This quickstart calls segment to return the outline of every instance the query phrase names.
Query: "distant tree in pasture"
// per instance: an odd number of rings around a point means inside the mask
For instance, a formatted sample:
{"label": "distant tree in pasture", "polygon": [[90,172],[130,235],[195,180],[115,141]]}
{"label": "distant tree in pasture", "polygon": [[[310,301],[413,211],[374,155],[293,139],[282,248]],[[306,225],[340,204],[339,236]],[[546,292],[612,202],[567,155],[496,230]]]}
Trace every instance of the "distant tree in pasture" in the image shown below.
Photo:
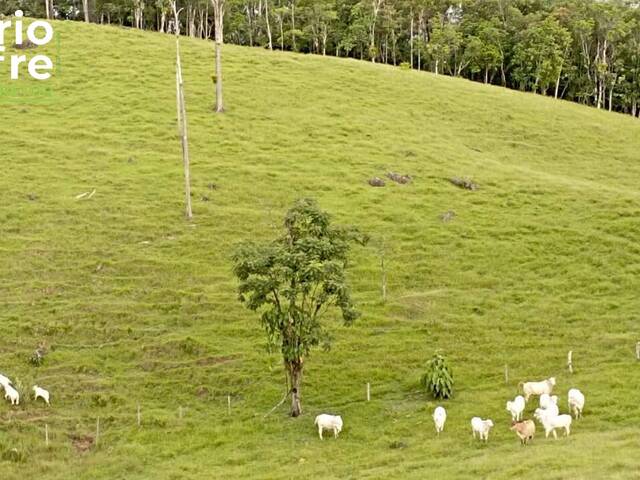
{"label": "distant tree in pasture", "polygon": [[344,323],[348,325],[355,321],[359,315],[352,301],[346,275],[349,254],[352,243],[366,244],[368,238],[352,227],[333,226],[329,215],[312,199],[304,199],[296,202],[285,216],[283,235],[273,241],[262,243],[248,242],[239,245],[233,255],[234,273],[239,280],[239,299],[249,310],[261,312],[261,322],[266,332],[269,348],[278,348],[282,354],[291,402],[291,415],[295,417],[301,414],[301,390],[304,362],[313,347],[321,345],[328,350],[331,338],[322,322],[323,315],[334,306],[341,312]]}

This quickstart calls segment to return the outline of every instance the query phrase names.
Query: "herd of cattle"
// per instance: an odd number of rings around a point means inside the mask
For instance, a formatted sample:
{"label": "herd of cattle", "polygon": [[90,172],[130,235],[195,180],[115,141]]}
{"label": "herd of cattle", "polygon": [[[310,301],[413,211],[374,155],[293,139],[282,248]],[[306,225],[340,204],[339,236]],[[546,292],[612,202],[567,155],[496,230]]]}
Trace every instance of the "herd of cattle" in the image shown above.
{"label": "herd of cattle", "polygon": [[[524,396],[518,395],[511,401],[506,401],[506,410],[512,415],[512,429],[520,439],[523,444],[527,444],[534,437],[536,429],[534,420],[524,420],[523,415],[525,407],[531,396],[539,396],[539,406],[534,413],[534,417],[543,427],[546,439],[551,434],[557,439],[556,429],[564,429],[566,435],[570,435],[572,416],[567,414],[560,414],[557,395],[552,395],[553,388],[556,384],[555,376],[542,381],[521,383]],[[324,430],[332,431],[336,439],[343,427],[343,421],[340,415],[320,414],[315,419],[314,423],[317,427],[319,436],[322,441]],[[492,420],[479,417],[472,417],[471,424],[473,437],[478,438],[482,441],[488,441],[489,433],[494,424]],[[579,389],[573,388],[568,391],[568,407],[576,419],[581,417],[585,403],[585,397]],[[5,392],[5,399],[9,400],[12,405],[19,405],[20,395],[8,377],[0,374],[0,384]],[[437,406],[433,413],[433,419],[438,436],[443,431],[448,416],[444,407]],[[34,400],[41,398],[48,406],[50,402],[50,395],[48,391],[38,386],[33,386]]]}
{"label": "herd of cattle", "polygon": [[[534,420],[523,420],[525,406],[531,396],[539,396],[539,406],[534,413],[534,417],[543,427],[546,439],[551,434],[557,439],[556,429],[564,429],[566,436],[570,434],[572,419],[571,415],[560,414],[557,395],[551,395],[556,382],[555,376],[542,381],[521,383],[524,396],[520,395],[516,396],[514,400],[506,402],[506,410],[512,415],[512,429],[523,444],[527,444],[534,437],[536,429]],[[341,416],[326,414],[320,414],[315,419],[315,424],[318,428],[319,437],[322,439],[323,430],[333,431],[336,438],[344,426]],[[490,430],[494,425],[492,420],[473,416],[471,423],[473,437],[487,442]],[[573,388],[568,391],[568,405],[569,409],[576,419],[581,417],[585,403],[585,397],[579,389]],[[444,407],[438,405],[433,413],[433,419],[438,436],[444,429],[447,415]]]}
{"label": "herd of cattle", "polygon": [[[4,398],[10,401],[11,405],[15,406],[19,405],[20,401],[20,394],[13,384],[9,378],[1,374],[0,375],[0,385],[4,390],[5,393]],[[34,400],[41,398],[48,406],[50,403],[50,395],[48,391],[36,385],[32,387],[34,394]]]}

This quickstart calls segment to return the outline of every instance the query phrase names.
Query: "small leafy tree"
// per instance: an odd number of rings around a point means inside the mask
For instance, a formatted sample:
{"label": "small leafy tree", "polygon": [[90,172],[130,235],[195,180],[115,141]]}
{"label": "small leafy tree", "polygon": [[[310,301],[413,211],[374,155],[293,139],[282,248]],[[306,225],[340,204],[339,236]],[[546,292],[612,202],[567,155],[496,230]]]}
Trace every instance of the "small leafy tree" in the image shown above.
{"label": "small leafy tree", "polygon": [[340,310],[345,324],[351,324],[359,315],[352,302],[345,275],[348,256],[352,242],[366,244],[367,238],[353,228],[332,225],[328,214],[322,211],[313,199],[304,199],[296,202],[285,216],[283,235],[273,241],[266,243],[247,242],[239,245],[233,255],[234,273],[239,280],[239,299],[248,309],[261,312],[261,322],[266,332],[269,348],[279,348],[282,354],[288,383],[288,392],[291,396],[291,415],[295,417],[301,414],[301,385],[304,360],[312,348],[321,344],[328,349],[330,344],[330,337],[321,322],[323,316],[333,305]]}
{"label": "small leafy tree", "polygon": [[437,399],[447,399],[451,397],[453,393],[453,388],[454,382],[452,373],[445,358],[439,354],[434,354],[433,358],[430,360],[427,371],[421,378],[421,384]]}

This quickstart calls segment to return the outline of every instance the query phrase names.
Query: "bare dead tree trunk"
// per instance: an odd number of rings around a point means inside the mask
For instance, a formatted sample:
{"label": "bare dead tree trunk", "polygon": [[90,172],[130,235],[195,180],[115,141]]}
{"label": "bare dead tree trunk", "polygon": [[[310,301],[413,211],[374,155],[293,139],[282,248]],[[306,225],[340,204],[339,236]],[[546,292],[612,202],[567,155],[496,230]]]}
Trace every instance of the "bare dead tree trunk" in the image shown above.
{"label": "bare dead tree trunk", "polygon": [[45,4],[46,16],[47,19],[51,19],[50,4],[50,0],[45,0]]}
{"label": "bare dead tree trunk", "polygon": [[180,31],[179,14],[182,9],[176,11],[176,2],[173,0],[172,7],[174,13],[176,28],[175,26],[176,44],[176,87],[177,109],[177,115],[183,156],[183,160],[185,184],[185,208],[186,217],[189,221],[193,218],[191,203],[190,170],[190,162],[188,146],[187,120],[184,93],[184,86],[181,67],[179,36]]}
{"label": "bare dead tree trunk", "polygon": [[224,16],[225,0],[211,0],[214,12],[215,32],[215,55],[215,68],[216,104],[215,111],[219,113],[224,112],[223,93],[222,59],[223,35]]}
{"label": "bare dead tree trunk", "polygon": [[273,50],[272,36],[270,24],[269,13],[268,0],[265,0],[265,16],[267,32],[269,50]]}

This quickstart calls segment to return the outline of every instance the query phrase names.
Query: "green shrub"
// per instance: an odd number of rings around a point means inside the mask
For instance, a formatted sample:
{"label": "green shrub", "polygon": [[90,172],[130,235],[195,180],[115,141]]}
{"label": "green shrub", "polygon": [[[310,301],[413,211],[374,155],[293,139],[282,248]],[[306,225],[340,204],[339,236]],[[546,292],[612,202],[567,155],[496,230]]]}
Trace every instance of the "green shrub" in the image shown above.
{"label": "green shrub", "polygon": [[401,62],[399,66],[401,70],[410,70],[411,68],[411,67],[410,63],[406,62]]}
{"label": "green shrub", "polygon": [[434,354],[433,358],[430,360],[427,371],[421,378],[421,383],[434,398],[439,399],[447,399],[451,397],[453,393],[453,389],[454,381],[452,372],[448,365],[446,360],[442,355]]}

